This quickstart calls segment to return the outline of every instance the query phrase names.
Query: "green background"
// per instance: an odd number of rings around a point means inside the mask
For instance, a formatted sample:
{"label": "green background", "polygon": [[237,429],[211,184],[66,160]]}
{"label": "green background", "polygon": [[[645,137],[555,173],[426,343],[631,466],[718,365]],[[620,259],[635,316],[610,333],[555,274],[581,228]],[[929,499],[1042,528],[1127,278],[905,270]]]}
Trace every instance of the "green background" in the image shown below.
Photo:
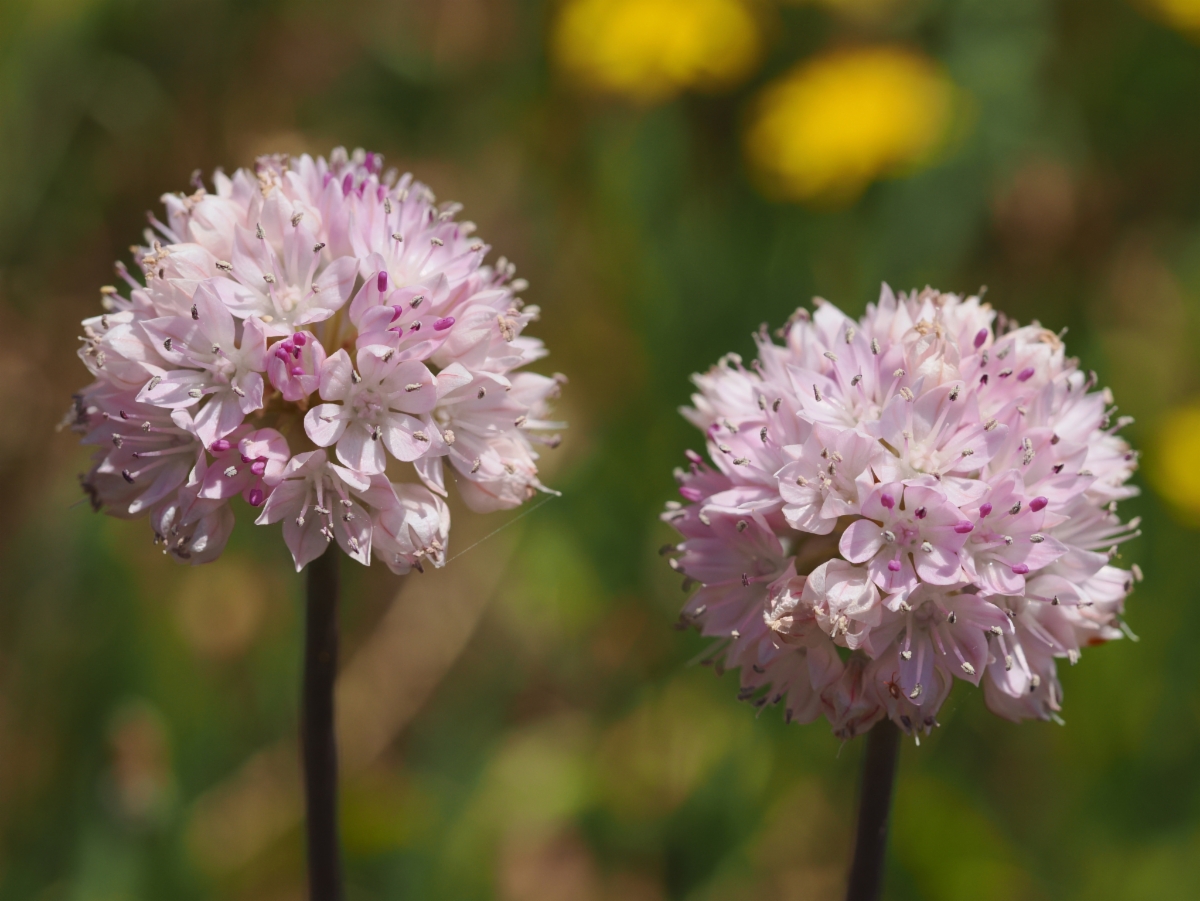
{"label": "green background", "polygon": [[[102,519],[75,503],[86,454],[55,426],[86,373],[74,356],[79,325],[163,191],[185,189],[192,169],[248,165],[256,153],[367,145],[461,203],[493,247],[516,261],[544,318],[533,329],[552,349],[545,367],[571,376],[559,409],[572,428],[546,462],[546,482],[564,492],[437,573],[398,580],[381,567],[347,569],[343,654],[361,689],[345,720],[351,747],[343,810],[350,901],[409,898],[565,901],[839,898],[849,845],[861,741],[840,746],[823,723],[796,727],[737,703],[735,682],[688,664],[705,642],[671,629],[684,596],[655,550],[671,537],[656,516],[674,489],[671,470],[700,439],[675,412],[690,394],[687,377],[730,349],[749,355],[758,323],[778,324],[816,293],[857,314],[887,280],[898,288],[989,289],[989,301],[1017,318],[1070,329],[1068,345],[1138,421],[1125,434],[1150,453],[1163,415],[1196,396],[1200,261],[1200,47],[1121,0],[927,0],[873,25],[852,24],[810,7],[774,11],[768,56],[752,80],[719,98],[688,95],[651,109],[578,95],[556,74],[545,53],[551,6],[522,0],[297,0],[3,0],[0,4],[0,829],[0,900],[302,899],[303,849],[294,771],[301,590],[277,531],[240,522],[222,561],[192,571],[155,552],[147,523]],[[1149,489],[1122,512],[1144,516],[1144,536],[1124,549],[1147,572],[1127,614],[1140,638],[1089,651],[1064,673],[1066,727],[994,718],[968,685],[956,688],[931,739],[903,748],[887,895],[896,899],[1185,899],[1200,895],[1200,610],[1195,605],[1196,535]],[[877,183],[849,208],[815,211],[762,200],[743,168],[738,136],[747,101],[768,80],[822,47],[887,40],[924,48],[973,99],[970,126],[940,164],[902,180]],[[452,553],[516,517],[508,512],[484,519],[456,509]]]}

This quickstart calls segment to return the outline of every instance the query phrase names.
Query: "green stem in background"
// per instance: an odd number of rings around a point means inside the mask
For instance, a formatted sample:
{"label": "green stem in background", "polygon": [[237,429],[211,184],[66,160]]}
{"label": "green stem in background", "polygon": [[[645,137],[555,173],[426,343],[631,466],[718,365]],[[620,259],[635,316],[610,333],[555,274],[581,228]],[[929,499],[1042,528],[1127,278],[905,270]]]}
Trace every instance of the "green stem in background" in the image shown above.
{"label": "green stem in background", "polygon": [[900,731],[891,720],[885,718],[868,731],[861,787],[856,838],[846,897],[847,901],[877,901],[881,894],[885,865],[888,825],[900,744]]}
{"label": "green stem in background", "polygon": [[338,774],[334,708],[334,695],[338,649],[339,550],[332,544],[324,554],[308,565],[305,657],[301,733],[307,818],[308,865],[311,901],[342,901],[343,895],[337,812]]}

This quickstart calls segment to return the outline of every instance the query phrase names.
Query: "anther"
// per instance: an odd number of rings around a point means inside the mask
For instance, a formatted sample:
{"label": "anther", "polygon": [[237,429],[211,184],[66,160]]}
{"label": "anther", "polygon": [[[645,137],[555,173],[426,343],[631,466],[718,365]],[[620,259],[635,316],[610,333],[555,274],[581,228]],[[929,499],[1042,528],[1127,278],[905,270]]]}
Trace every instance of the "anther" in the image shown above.
{"label": "anther", "polygon": [[193,320],[199,320],[199,313],[197,305],[193,304],[191,308],[191,316]]}
{"label": "anther", "polygon": [[961,669],[968,675],[974,675],[976,671],[972,664],[964,661],[961,665]]}
{"label": "anther", "polygon": [[877,338],[872,338],[871,345],[871,350],[873,355],[878,355],[880,351],[880,346]]}

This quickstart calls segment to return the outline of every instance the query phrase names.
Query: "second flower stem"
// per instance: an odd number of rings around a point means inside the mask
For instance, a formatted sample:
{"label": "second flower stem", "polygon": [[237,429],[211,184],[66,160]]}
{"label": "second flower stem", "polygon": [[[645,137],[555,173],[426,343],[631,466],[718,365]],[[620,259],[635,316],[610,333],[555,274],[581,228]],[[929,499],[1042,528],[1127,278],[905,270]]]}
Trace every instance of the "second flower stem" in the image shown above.
{"label": "second flower stem", "polygon": [[307,566],[306,634],[301,730],[306,812],[310,901],[342,901],[343,895],[338,826],[338,772],[334,708],[334,694],[338,656],[339,548],[334,544]]}
{"label": "second flower stem", "polygon": [[885,718],[867,732],[854,854],[850,871],[846,901],[876,901],[881,897],[887,843],[888,825],[900,744],[900,731],[890,719]]}

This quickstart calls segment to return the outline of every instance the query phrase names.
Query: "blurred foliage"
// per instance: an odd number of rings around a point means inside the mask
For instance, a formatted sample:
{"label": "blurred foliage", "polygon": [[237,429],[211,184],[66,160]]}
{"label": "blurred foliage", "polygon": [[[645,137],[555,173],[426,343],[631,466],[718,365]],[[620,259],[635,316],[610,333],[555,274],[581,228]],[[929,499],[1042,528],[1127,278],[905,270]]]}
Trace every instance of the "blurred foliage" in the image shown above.
{"label": "blurred foliage", "polygon": [[[103,901],[170,898],[287,901],[304,897],[295,744],[300,589],[277,532],[240,522],[226,557],[208,568],[182,569],[154,552],[146,523],[99,519],[75,502],[83,452],[54,426],[85,373],[74,357],[78,324],[162,192],[184,187],[192,170],[248,164],[256,153],[368,145],[457,201],[531,282],[552,367],[572,376],[560,410],[572,427],[544,477],[564,493],[437,572],[399,582],[382,569],[348,568],[344,622],[344,823],[350,898],[561,899],[837,899],[849,847],[860,747],[735,703],[735,684],[689,664],[705,643],[671,630],[683,595],[654,549],[670,537],[655,517],[674,489],[670,471],[700,439],[675,412],[688,396],[687,376],[728,351],[751,352],[750,332],[819,294],[858,314],[885,278],[897,287],[988,288],[998,308],[1058,330],[1137,422],[1127,433],[1146,450],[1152,491],[1129,505],[1146,534],[1124,552],[1147,572],[1127,617],[1142,639],[1091,651],[1065,673],[1067,726],[1009,724],[987,713],[977,692],[957,689],[933,738],[903,751],[889,898],[1127,899],[1192,897],[1200,880],[1200,659],[1190,641],[1200,622],[1192,572],[1197,427],[1183,412],[1200,404],[1200,118],[1200,53],[1182,0],[831,0],[753,4],[755,61],[715,72],[691,55],[708,37],[660,41],[661,54],[619,61],[617,88],[580,79],[567,25],[572,8],[627,4],[522,0],[0,0],[0,498],[0,900]],[[776,203],[761,196],[742,156],[757,97],[791,72],[834,53],[903,46],[969,97],[970,115],[921,168],[868,167],[841,206]],[[514,518],[456,515],[452,554]]]}

